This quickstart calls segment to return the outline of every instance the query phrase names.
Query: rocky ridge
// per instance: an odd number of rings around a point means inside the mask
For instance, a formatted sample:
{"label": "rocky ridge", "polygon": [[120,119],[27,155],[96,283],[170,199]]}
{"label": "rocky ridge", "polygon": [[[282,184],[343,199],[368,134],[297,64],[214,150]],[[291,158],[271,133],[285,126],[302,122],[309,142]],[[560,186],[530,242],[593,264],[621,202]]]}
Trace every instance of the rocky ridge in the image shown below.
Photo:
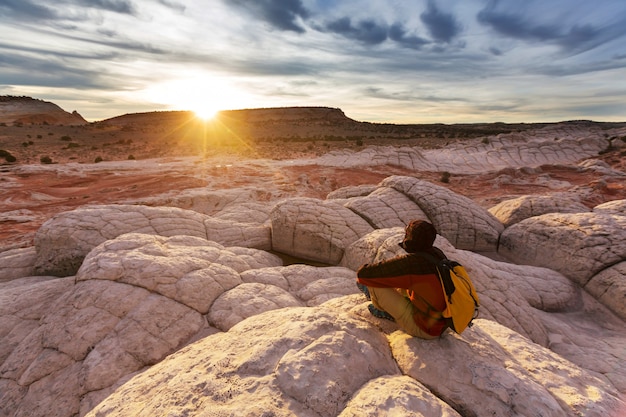
{"label": "rocky ridge", "polygon": [[0,123],[18,125],[30,124],[61,125],[73,125],[75,126],[84,125],[88,123],[76,110],[71,113],[66,112],[57,105],[53,103],[28,97],[4,96],[0,96]]}
{"label": "rocky ridge", "polygon": [[[533,170],[551,161],[600,171],[605,183],[623,183],[624,172],[593,160],[608,145],[605,135],[585,128],[558,134],[564,138],[555,142],[554,131],[514,136],[495,136],[481,145],[452,145],[442,150],[378,147],[282,162],[256,161],[246,187],[219,190],[210,186],[105,204],[86,205],[54,215],[37,230],[31,246],[0,252],[0,332],[3,342],[0,352],[0,415],[205,415],[208,409],[215,415],[353,416],[374,414],[472,416],[503,415],[620,416],[626,411],[625,334],[624,328],[626,200],[603,197],[603,203],[588,206],[592,199],[579,188],[545,177],[546,194],[516,196],[487,207],[444,186],[419,178],[423,171],[458,169],[458,175],[505,168]],[[373,318],[354,284],[355,269],[361,264],[397,255],[404,225],[416,217],[430,220],[440,232],[435,244],[468,268],[481,298],[481,315],[474,327],[460,335],[448,333],[432,342],[408,337],[392,323]],[[397,166],[414,175],[390,175],[376,183],[335,188],[322,199],[306,193],[314,184],[305,176],[285,187],[264,177],[265,167],[275,176],[282,163],[290,167],[323,166]],[[176,162],[141,166],[162,173],[181,168]]]}

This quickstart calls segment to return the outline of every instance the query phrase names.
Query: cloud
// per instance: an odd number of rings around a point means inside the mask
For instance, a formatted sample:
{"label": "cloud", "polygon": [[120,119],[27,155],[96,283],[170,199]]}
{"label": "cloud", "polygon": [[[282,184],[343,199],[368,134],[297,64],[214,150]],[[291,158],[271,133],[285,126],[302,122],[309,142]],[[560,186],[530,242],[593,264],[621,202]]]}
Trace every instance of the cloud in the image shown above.
{"label": "cloud", "polygon": [[449,43],[460,33],[461,29],[460,25],[452,14],[445,13],[439,10],[433,0],[428,0],[427,9],[420,16],[421,21],[425,24],[431,36],[437,41]]}
{"label": "cloud", "polygon": [[[101,73],[83,68],[77,68],[67,64],[61,60],[52,60],[48,57],[44,55],[39,58],[28,57],[3,50],[0,56],[0,67],[13,68],[13,71],[4,71],[2,75],[2,85],[37,86],[60,88],[111,88],[115,86],[115,79],[105,83]],[[28,71],[24,71],[23,68],[28,68]],[[4,49],[1,44],[0,49]]]}
{"label": "cloud", "polygon": [[593,49],[605,43],[618,38],[626,34],[626,19],[622,18],[609,24],[607,19],[600,24],[578,23],[568,26],[566,22],[558,16],[548,23],[534,23],[535,19],[531,19],[523,15],[497,10],[498,1],[492,1],[478,13],[477,18],[478,22],[485,26],[489,27],[498,33],[511,38],[529,42],[540,42],[553,44],[559,46],[564,52],[576,54]]}
{"label": "cloud", "polygon": [[177,11],[182,12],[186,10],[186,6],[184,4],[169,0],[158,0],[158,3]]}
{"label": "cloud", "polygon": [[380,44],[388,40],[391,40],[401,47],[417,50],[428,44],[432,43],[431,41],[418,36],[409,34],[408,30],[402,23],[396,22],[389,26],[386,23],[378,22],[372,19],[367,19],[355,22],[348,17],[343,17],[325,24],[317,29],[321,31],[338,34],[349,39],[355,40],[364,44],[372,46]]}
{"label": "cloud", "polygon": [[495,2],[478,13],[477,18],[480,23],[491,28],[501,34],[510,37],[523,40],[538,40],[542,41],[555,39],[559,37],[559,29],[553,26],[533,24],[527,21],[521,16],[503,12],[499,12],[494,9]]}
{"label": "cloud", "polygon": [[[135,13],[135,9],[133,5],[130,1],[126,0],[77,0],[74,4],[85,7],[104,10],[111,11],[116,13],[134,15]],[[73,4],[73,1],[66,1],[66,4]]]}
{"label": "cloud", "polygon": [[396,42],[402,46],[408,48],[414,49],[418,49],[431,42],[427,40],[418,36],[407,35],[407,31],[405,27],[400,23],[394,23],[389,29],[389,38]]}
{"label": "cloud", "polygon": [[309,12],[303,5],[301,0],[224,0],[227,5],[235,5],[245,10],[255,17],[259,17],[269,23],[274,27],[281,30],[290,31],[301,33],[305,32],[305,28],[300,24],[299,19],[306,20],[309,16]]}
{"label": "cloud", "polygon": [[351,19],[348,17],[344,17],[328,23],[325,27],[327,31],[339,34],[345,37],[357,40],[366,44],[373,45],[379,44],[385,41],[388,37],[388,26],[383,23],[377,23],[371,19],[363,20],[353,24]]}
{"label": "cloud", "polygon": [[53,20],[58,18],[57,13],[51,8],[25,0],[3,0],[0,4],[0,17],[18,18],[19,19],[28,18],[36,20]]}
{"label": "cloud", "polygon": [[129,0],[57,0],[54,7],[49,7],[32,0],[2,0],[0,3],[0,18],[9,18],[18,21],[65,21],[88,20],[89,18],[83,9],[94,9],[112,12],[122,14],[135,15],[136,13],[134,6]]}

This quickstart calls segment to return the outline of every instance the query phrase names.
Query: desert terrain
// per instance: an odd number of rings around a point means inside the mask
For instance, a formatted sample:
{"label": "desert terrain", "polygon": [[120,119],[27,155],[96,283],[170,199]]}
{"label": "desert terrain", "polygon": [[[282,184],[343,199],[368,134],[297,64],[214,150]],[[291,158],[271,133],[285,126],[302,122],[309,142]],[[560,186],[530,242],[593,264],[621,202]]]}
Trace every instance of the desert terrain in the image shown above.
{"label": "desert terrain", "polygon": [[[0,99],[0,355],[0,416],[129,416],[178,415],[340,417],[369,415],[478,416],[626,416],[626,306],[626,124],[583,121],[520,124],[430,125],[374,124],[352,120],[339,109],[306,107],[228,111],[207,122],[188,112],[155,112],[126,115],[91,123],[48,102],[24,97]],[[462,335],[449,330],[436,340],[412,339],[392,322],[371,316],[367,299],[354,285],[358,266],[399,255],[404,226],[415,217],[430,220],[438,229],[437,246],[468,269],[481,299],[480,315]]]}
{"label": "desert terrain", "polygon": [[[552,188],[538,179],[547,178],[580,187],[592,187],[596,192],[582,198],[591,207],[606,201],[626,198],[626,188],[622,180],[603,177],[602,173],[573,166],[546,164],[527,170],[505,168],[494,172],[448,175],[443,183],[440,171],[417,171],[398,165],[363,164],[349,167],[318,165],[313,159],[337,151],[359,152],[368,147],[415,147],[421,149],[440,149],[453,144],[487,143],[497,135],[571,126],[589,126],[606,134],[615,144],[596,157],[615,169],[624,171],[626,162],[622,136],[618,133],[626,123],[597,123],[586,121],[556,123],[516,124],[497,123],[445,125],[400,125],[359,122],[346,117],[340,109],[317,108],[254,109],[222,112],[213,120],[203,121],[190,112],[159,112],[130,114],[88,124],[78,114],[62,113],[51,103],[28,98],[14,98],[12,113],[0,106],[0,150],[13,156],[15,161],[9,162],[0,155],[0,184],[0,250],[31,245],[34,233],[43,222],[54,214],[84,205],[122,202],[172,191],[201,187],[224,189],[268,183],[287,193],[322,198],[332,191],[350,185],[375,184],[390,175],[417,175],[421,178],[438,183],[479,203],[487,208],[511,196],[550,193]],[[183,161],[171,169],[151,170],[140,167],[176,160]],[[272,164],[267,161],[311,160],[305,164]],[[516,181],[494,183],[503,175],[512,175]],[[307,179],[306,187],[295,187],[303,178]],[[112,162],[128,161],[122,166]],[[36,166],[30,170],[22,166]]]}

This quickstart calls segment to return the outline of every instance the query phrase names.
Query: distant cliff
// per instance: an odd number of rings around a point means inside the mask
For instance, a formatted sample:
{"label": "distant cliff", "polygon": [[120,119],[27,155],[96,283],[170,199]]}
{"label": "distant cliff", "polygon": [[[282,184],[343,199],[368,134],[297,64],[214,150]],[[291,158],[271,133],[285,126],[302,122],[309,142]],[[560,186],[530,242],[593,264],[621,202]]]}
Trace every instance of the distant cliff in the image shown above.
{"label": "distant cliff", "polygon": [[56,104],[49,102],[24,96],[0,96],[0,122],[9,125],[31,124],[58,125],[84,125],[89,123],[77,112],[68,113]]}

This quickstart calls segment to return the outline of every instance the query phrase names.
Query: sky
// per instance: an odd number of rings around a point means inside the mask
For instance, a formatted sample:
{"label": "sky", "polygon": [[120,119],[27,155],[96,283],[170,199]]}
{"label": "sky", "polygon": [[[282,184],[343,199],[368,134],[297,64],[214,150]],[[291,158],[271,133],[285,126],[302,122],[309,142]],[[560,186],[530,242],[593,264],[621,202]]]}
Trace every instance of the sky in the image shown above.
{"label": "sky", "polygon": [[626,0],[194,0],[0,0],[0,95],[28,96],[52,102],[71,112],[75,110],[91,122],[129,113],[162,110],[192,110],[207,116],[218,110],[296,106],[322,106],[342,109],[347,116],[360,121],[406,123],[553,122],[567,120],[626,121]]}

